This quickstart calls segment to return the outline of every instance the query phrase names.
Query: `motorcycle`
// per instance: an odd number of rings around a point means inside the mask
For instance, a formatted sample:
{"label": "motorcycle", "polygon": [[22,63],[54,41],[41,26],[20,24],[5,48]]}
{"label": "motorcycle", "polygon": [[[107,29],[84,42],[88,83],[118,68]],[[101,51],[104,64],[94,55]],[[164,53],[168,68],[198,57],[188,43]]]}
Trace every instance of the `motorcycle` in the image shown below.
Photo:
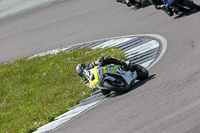
{"label": "motorcycle", "polygon": [[129,64],[131,65],[127,68],[124,68],[124,67],[112,64],[111,64],[109,65],[108,65],[100,67],[101,66],[96,66],[93,68],[89,70],[85,69],[83,72],[83,74],[88,81],[89,81],[87,85],[91,88],[93,89],[100,88],[103,95],[107,95],[108,94],[112,91],[123,93],[128,92],[130,89],[134,84],[136,79],[139,80],[144,80],[148,78],[149,74],[148,70],[145,68],[139,65],[133,64]]}
{"label": "motorcycle", "polygon": [[193,0],[162,0],[163,4],[164,5],[161,5],[157,8],[162,9],[170,16],[173,16],[174,13],[178,15],[180,13],[184,13],[192,10],[195,9],[199,11],[200,10],[200,6],[194,3]]}

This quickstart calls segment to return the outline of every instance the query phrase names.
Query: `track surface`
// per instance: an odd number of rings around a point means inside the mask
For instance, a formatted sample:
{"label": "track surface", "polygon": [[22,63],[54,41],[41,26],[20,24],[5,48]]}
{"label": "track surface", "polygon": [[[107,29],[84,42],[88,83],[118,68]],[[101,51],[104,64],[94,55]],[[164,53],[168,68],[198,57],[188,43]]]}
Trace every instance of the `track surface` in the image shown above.
{"label": "track surface", "polygon": [[[200,133],[200,71],[200,28],[199,23],[200,17],[200,13],[194,13],[190,15],[176,19],[168,17],[164,12],[155,10],[153,6],[148,6],[144,8],[136,10],[127,7],[112,0],[65,0],[47,6],[16,15],[0,21],[0,62],[8,60],[12,60],[29,54],[33,54],[60,47],[99,39],[124,35],[145,34],[158,34],[164,36],[168,41],[168,48],[162,59],[154,66],[150,70],[151,77],[148,81],[137,83],[134,90],[123,95],[109,98],[83,115],[77,118],[58,129],[54,132],[80,133],[105,133],[109,132],[116,133]],[[200,3],[198,0],[196,3]]]}

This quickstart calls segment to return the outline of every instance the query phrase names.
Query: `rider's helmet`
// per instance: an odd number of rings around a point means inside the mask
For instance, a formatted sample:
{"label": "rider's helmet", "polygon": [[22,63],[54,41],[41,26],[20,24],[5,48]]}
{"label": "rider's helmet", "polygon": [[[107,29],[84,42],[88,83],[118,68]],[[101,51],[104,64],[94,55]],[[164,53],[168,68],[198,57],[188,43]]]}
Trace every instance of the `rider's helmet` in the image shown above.
{"label": "rider's helmet", "polygon": [[83,71],[86,67],[87,66],[83,63],[79,63],[81,64],[78,64],[76,68],[76,72],[80,75],[83,76]]}

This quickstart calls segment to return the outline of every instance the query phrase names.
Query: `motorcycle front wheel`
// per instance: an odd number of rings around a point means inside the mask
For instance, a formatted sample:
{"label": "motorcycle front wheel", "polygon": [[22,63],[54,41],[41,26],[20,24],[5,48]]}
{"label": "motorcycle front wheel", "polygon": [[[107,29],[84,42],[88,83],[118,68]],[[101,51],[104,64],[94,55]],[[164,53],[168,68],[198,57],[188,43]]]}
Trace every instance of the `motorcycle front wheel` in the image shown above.
{"label": "motorcycle front wheel", "polygon": [[130,89],[131,88],[127,85],[126,85],[123,87],[117,86],[113,84],[111,84],[113,83],[107,80],[106,79],[103,83],[104,87],[105,87],[109,90],[119,92],[120,93],[124,93],[129,91]]}
{"label": "motorcycle front wheel", "polygon": [[102,94],[105,95],[110,94],[111,90],[101,89]]}

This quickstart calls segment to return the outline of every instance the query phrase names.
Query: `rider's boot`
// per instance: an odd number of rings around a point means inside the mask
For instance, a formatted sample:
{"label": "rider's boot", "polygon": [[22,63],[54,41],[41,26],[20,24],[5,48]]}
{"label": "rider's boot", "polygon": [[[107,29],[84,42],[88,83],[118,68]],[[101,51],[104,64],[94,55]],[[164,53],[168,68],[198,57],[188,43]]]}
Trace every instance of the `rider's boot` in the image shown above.
{"label": "rider's boot", "polygon": [[132,4],[133,5],[141,5],[141,3],[139,3],[134,0],[130,0],[130,1]]}
{"label": "rider's boot", "polygon": [[166,12],[170,17],[174,15],[174,13],[171,8],[168,8],[168,10],[166,10]]}
{"label": "rider's boot", "polygon": [[132,2],[131,4],[130,0],[125,0],[125,2],[128,7],[132,6]]}
{"label": "rider's boot", "polygon": [[129,66],[129,70],[131,71],[135,71],[137,66],[137,65],[133,63],[130,63]]}
{"label": "rider's boot", "polygon": [[157,9],[161,9],[169,15],[170,17],[173,16],[174,12],[172,11],[172,7],[171,9],[168,5],[164,4],[165,5],[161,5],[157,6]]}

